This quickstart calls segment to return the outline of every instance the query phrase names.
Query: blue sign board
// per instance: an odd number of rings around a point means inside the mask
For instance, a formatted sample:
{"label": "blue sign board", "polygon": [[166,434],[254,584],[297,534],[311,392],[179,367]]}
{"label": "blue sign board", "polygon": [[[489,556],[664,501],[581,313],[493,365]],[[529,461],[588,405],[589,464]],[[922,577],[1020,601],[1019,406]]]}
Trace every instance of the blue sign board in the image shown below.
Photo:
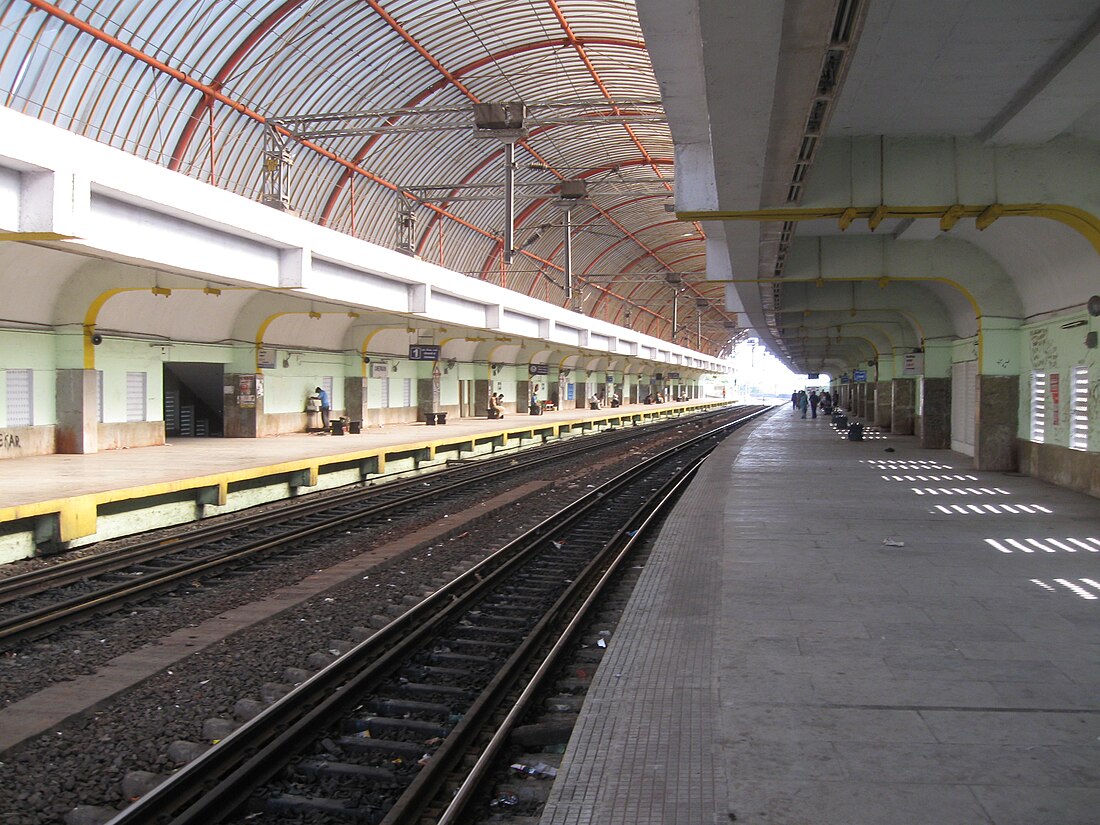
{"label": "blue sign board", "polygon": [[409,360],[416,361],[439,361],[440,349],[438,345],[409,345]]}
{"label": "blue sign board", "polygon": [[866,382],[867,375],[865,370],[853,370],[853,382]]}

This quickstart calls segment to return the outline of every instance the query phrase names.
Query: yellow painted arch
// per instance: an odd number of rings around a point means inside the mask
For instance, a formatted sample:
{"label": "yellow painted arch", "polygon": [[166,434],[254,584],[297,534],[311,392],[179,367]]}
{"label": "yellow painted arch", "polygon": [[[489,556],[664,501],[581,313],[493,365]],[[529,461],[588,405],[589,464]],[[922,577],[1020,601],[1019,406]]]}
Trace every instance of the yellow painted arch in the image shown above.
{"label": "yellow painted arch", "polygon": [[994,203],[983,205],[893,206],[885,205],[854,207],[803,207],[750,210],[721,210],[677,211],[677,218],[684,221],[729,220],[760,221],[802,221],[834,218],[841,222],[842,230],[854,219],[874,219],[875,225],[884,218],[921,219],[933,218],[946,221],[950,226],[957,218],[972,217],[978,220],[978,229],[984,229],[1002,217],[1039,217],[1057,221],[1077,231],[1100,253],[1100,219],[1090,212],[1081,208],[1062,204],[1004,204]]}
{"label": "yellow painted arch", "polygon": [[[931,281],[943,283],[959,291],[966,299],[973,309],[977,326],[977,352],[978,370],[981,371],[984,352],[984,342],[982,326],[982,315],[980,307],[973,295],[963,286],[952,279],[940,276],[909,276],[893,277],[844,276],[821,279],[824,282],[874,282],[884,287],[891,282],[916,282]],[[731,279],[714,282],[729,283],[772,283],[789,284],[800,283],[817,284],[819,279],[789,279],[778,277],[768,277],[766,278]]]}

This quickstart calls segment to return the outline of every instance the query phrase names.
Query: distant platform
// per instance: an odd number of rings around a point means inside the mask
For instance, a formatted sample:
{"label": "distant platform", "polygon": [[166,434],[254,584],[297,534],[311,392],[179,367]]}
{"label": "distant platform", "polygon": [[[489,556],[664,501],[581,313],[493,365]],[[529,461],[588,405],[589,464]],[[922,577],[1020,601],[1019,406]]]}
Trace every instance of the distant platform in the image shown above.
{"label": "distant platform", "polygon": [[108,451],[87,455],[46,455],[0,461],[0,564],[32,556],[40,549],[63,550],[119,536],[221,514],[271,501],[539,442],[567,434],[649,421],[731,404],[725,400],[703,400],[655,405],[627,405],[616,408],[554,410],[541,415],[509,414],[503,419],[447,417],[445,424],[412,423],[365,429],[357,435],[293,434],[261,439],[179,438],[160,446]]}

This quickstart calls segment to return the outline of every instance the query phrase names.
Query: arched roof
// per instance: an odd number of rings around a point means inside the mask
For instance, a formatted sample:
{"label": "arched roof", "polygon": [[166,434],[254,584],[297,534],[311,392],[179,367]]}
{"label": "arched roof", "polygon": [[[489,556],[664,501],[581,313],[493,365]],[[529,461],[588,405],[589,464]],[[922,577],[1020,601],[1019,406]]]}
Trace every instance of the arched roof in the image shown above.
{"label": "arched roof", "polygon": [[[295,211],[300,217],[391,248],[401,248],[447,267],[566,307],[562,180],[586,180],[588,196],[572,203],[572,271],[578,279],[580,308],[588,314],[694,347],[716,354],[729,343],[733,317],[725,308],[723,285],[705,282],[704,234],[698,224],[677,222],[668,210],[674,185],[673,147],[633,0],[243,0],[227,3],[192,0],[91,0],[77,4],[14,0],[0,10],[0,90],[4,105],[252,199],[264,199]],[[525,103],[525,131],[515,139],[514,256],[505,262],[505,141],[474,134],[475,103]]]}

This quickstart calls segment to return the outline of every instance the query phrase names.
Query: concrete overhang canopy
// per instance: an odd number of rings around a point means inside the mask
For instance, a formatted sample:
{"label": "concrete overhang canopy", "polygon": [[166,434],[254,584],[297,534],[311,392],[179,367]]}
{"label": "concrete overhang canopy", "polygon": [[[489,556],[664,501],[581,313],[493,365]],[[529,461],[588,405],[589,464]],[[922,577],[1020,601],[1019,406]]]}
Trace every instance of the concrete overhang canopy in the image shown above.
{"label": "concrete overhang canopy", "polygon": [[[686,98],[667,107],[678,152],[698,160],[710,153],[711,169],[699,161],[691,167],[696,185],[678,191],[678,206],[684,219],[726,219],[723,233],[711,229],[710,277],[737,282],[727,290],[729,307],[748,314],[745,322],[782,358],[788,350],[775,314],[795,300],[809,308],[835,297],[827,290],[811,293],[775,278],[789,273],[799,244],[818,235],[858,250],[870,233],[901,244],[920,241],[940,264],[949,263],[933,244],[947,238],[969,296],[959,300],[956,288],[943,280],[926,282],[923,294],[944,311],[953,336],[974,335],[976,310],[1003,325],[1077,306],[1097,290],[1100,231],[1096,153],[1100,132],[1100,88],[1094,70],[1100,62],[1100,13],[1095,4],[1065,0],[1041,4],[1012,0],[990,6],[979,3],[724,3],[719,0],[642,0],[641,11],[661,88]],[[694,20],[720,34],[726,17],[736,17],[739,27],[726,60],[708,60],[706,34],[690,58],[676,55],[677,42],[662,29],[662,20]],[[763,88],[772,97],[769,109],[750,99]],[[897,207],[932,207],[917,220]],[[821,92],[830,70],[837,85],[828,95]],[[737,59],[746,40],[752,66]],[[837,32],[846,29],[848,42],[839,50]],[[717,128],[741,118],[732,132]],[[821,220],[797,209],[817,210]]]}

